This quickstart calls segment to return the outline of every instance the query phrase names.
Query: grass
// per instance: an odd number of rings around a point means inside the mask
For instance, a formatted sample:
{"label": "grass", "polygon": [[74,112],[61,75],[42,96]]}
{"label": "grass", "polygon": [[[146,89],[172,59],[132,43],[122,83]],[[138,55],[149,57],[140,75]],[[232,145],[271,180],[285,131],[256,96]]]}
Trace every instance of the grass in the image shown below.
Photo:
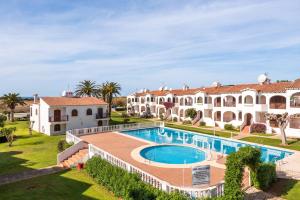
{"label": "grass", "polygon": [[7,123],[5,127],[9,127],[13,126],[17,127],[17,131],[14,134],[16,139],[13,143],[13,147],[8,147],[8,143],[0,143],[0,175],[5,174],[19,172],[24,170],[41,168],[57,164],[56,163],[57,149],[57,144],[59,140],[64,139],[65,136],[48,136],[40,133],[34,132],[30,137],[28,130],[28,121],[18,121],[13,123]]}
{"label": "grass", "polygon": [[[166,128],[167,127],[179,129],[190,131],[206,134],[210,135],[214,135],[214,131],[213,130],[209,130],[198,127],[194,127],[186,125],[180,125],[168,123],[165,123]],[[215,136],[223,137],[228,138],[232,137],[230,132],[216,131],[215,134],[216,132]],[[233,132],[232,136],[233,136],[237,135]]]}
{"label": "grass", "polygon": [[281,197],[288,200],[298,200],[300,195],[300,181],[295,180],[291,179],[277,179],[277,181],[271,185],[273,186],[266,191],[271,194],[272,194],[277,197]]}
{"label": "grass", "polygon": [[94,199],[113,200],[117,200],[117,198],[105,188],[99,185],[90,178],[84,171],[70,170],[54,174],[42,176],[40,177],[0,186],[0,199],[4,199],[17,200],[21,199],[23,200],[40,199],[51,200],[55,199],[59,200],[66,199],[81,199],[85,200]]}
{"label": "grass", "polygon": [[261,144],[277,147],[300,151],[300,140],[289,140],[288,143],[290,145],[286,146],[282,146],[281,144],[281,140],[279,139],[268,138],[258,137],[251,137],[252,136],[244,138],[240,139],[243,141],[244,141],[256,143]]}
{"label": "grass", "polygon": [[[123,124],[124,124],[124,118],[122,116],[122,112],[118,112],[114,111],[116,112],[112,112],[111,117],[110,125]],[[137,117],[129,117],[130,121],[127,123],[138,123],[149,122],[149,120]]]}

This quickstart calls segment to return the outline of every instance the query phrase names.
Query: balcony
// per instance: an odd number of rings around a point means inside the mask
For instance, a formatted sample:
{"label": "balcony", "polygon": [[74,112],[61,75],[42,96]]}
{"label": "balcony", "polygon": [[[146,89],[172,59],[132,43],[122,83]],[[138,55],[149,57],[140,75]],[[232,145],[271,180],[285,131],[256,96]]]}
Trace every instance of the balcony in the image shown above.
{"label": "balcony", "polygon": [[49,122],[65,122],[69,120],[69,119],[68,115],[64,115],[60,116],[50,116],[49,118]]}
{"label": "balcony", "polygon": [[286,104],[284,103],[271,103],[270,105],[270,109],[286,109]]}
{"label": "balcony", "polygon": [[108,113],[97,113],[95,116],[96,119],[103,119],[108,118]]}
{"label": "balcony", "polygon": [[234,102],[224,102],[224,107],[236,107],[236,103]]}

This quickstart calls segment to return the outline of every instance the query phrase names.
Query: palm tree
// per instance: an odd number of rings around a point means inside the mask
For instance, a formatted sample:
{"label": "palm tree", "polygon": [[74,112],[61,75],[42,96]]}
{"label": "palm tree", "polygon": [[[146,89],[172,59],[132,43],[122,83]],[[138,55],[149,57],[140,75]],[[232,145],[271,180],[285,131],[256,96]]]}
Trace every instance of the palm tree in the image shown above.
{"label": "palm tree", "polygon": [[20,98],[19,93],[7,93],[9,94],[5,94],[2,98],[3,102],[3,104],[7,106],[6,107],[10,109],[10,119],[13,123],[14,119],[14,113],[16,106],[21,105],[25,105],[25,103],[21,97]]}
{"label": "palm tree", "polygon": [[103,98],[103,95],[102,98],[104,99],[105,99],[109,106],[109,108],[108,112],[109,116],[111,116],[112,100],[114,96],[120,95],[121,87],[119,83],[115,82],[108,82],[108,81],[104,84],[102,85],[105,87],[102,87],[103,93],[104,95],[105,93],[105,98]]}
{"label": "palm tree", "polygon": [[79,82],[79,83],[76,88],[75,92],[76,96],[81,96],[81,97],[85,96],[92,97],[92,96],[94,97],[98,97],[98,89],[99,87],[97,86],[95,81],[87,80],[86,80]]}
{"label": "palm tree", "polygon": [[99,96],[106,102],[107,102],[107,98],[108,92],[106,83],[102,83],[99,88],[98,95]]}

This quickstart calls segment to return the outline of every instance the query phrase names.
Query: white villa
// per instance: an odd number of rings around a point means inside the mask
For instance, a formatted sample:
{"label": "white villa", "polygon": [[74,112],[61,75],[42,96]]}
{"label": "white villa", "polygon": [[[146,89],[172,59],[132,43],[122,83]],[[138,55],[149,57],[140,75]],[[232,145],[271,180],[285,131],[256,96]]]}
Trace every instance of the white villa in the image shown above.
{"label": "white villa", "polygon": [[204,122],[209,126],[217,125],[223,129],[225,124],[231,124],[237,127],[239,126],[243,132],[249,132],[252,124],[258,123],[266,125],[268,133],[280,133],[278,125],[275,121],[267,121],[265,117],[265,113],[270,113],[281,114],[287,111],[291,116],[286,132],[288,136],[296,137],[300,137],[300,78],[294,81],[278,82],[272,83],[264,73],[258,77],[258,83],[249,84],[223,85],[215,81],[212,86],[197,88],[190,88],[186,86],[182,89],[169,89],[162,87],[158,90],[152,91],[146,90],[127,96],[127,112],[141,115],[146,112],[150,113],[155,117],[160,117],[162,114],[165,119],[183,121],[188,120],[185,113],[188,108],[193,108],[198,112],[197,116],[192,123],[195,124],[200,122]]}
{"label": "white villa", "polygon": [[41,97],[38,102],[36,95],[33,103],[30,107],[30,120],[32,129],[39,132],[49,135],[64,134],[67,130],[83,128],[88,128],[98,126],[107,126],[109,123],[109,119],[107,114],[108,106],[103,100],[93,97],[74,97],[71,92],[64,92],[62,97]]}

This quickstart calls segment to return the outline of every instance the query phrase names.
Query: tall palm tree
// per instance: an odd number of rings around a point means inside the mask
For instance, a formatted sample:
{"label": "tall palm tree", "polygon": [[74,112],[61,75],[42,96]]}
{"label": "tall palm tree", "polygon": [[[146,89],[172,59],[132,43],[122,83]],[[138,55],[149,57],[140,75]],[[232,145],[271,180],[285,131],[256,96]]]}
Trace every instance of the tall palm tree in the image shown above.
{"label": "tall palm tree", "polygon": [[108,81],[104,84],[104,88],[101,89],[105,89],[104,90],[103,94],[104,92],[106,99],[105,97],[107,104],[108,102],[109,108],[108,112],[109,116],[111,116],[112,102],[113,97],[119,95],[120,95],[121,87],[119,83],[115,82],[108,82]]}
{"label": "tall palm tree", "polygon": [[19,93],[7,93],[9,94],[5,94],[2,98],[3,104],[7,106],[6,107],[10,109],[10,119],[13,123],[14,119],[14,113],[16,106],[21,105],[25,105],[25,103],[21,97],[20,98]]}
{"label": "tall palm tree", "polygon": [[108,92],[106,83],[102,83],[99,88],[98,95],[99,96],[106,102],[107,102],[107,98]]}
{"label": "tall palm tree", "polygon": [[87,80],[86,80],[79,82],[79,83],[76,88],[75,93],[76,96],[86,96],[90,97],[95,96],[93,97],[98,97],[98,86],[97,86],[95,81]]}

